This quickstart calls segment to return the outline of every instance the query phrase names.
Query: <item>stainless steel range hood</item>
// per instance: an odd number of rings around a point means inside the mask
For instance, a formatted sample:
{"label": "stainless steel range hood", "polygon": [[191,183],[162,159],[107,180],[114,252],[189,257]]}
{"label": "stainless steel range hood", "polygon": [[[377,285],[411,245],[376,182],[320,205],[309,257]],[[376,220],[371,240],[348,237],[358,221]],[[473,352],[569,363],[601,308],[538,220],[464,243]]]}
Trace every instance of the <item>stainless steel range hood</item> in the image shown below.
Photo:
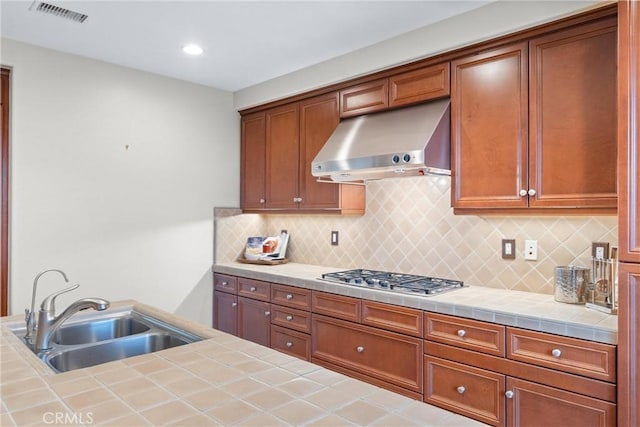
{"label": "stainless steel range hood", "polygon": [[329,179],[336,182],[345,182],[400,177],[407,177],[431,174],[442,175],[450,175],[450,99],[443,99],[411,107],[347,119],[341,122],[312,162],[312,175],[321,179]]}

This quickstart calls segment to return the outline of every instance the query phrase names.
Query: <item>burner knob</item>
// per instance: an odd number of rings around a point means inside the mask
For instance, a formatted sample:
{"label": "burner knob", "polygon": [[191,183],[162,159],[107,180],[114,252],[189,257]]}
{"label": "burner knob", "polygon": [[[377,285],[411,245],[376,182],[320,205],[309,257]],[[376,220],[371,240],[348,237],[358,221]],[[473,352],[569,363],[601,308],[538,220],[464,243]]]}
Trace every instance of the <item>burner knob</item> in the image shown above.
{"label": "burner knob", "polygon": [[354,281],[355,284],[360,284],[362,283],[362,279],[360,278],[355,278]]}
{"label": "burner knob", "polygon": [[365,280],[367,284],[371,285],[372,286],[374,285],[375,281],[373,279],[369,278]]}
{"label": "burner knob", "polygon": [[379,283],[380,286],[383,287],[387,287],[389,286],[389,282],[385,280],[381,280]]}

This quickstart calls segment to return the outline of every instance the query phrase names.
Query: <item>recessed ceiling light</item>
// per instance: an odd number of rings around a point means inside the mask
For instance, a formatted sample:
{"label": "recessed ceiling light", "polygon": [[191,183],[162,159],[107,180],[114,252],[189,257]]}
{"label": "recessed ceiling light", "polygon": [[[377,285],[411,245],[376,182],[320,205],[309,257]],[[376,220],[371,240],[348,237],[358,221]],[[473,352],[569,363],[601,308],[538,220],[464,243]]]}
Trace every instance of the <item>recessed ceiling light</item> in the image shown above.
{"label": "recessed ceiling light", "polygon": [[183,52],[184,52],[190,55],[200,55],[203,53],[203,49],[199,46],[194,44],[190,44],[188,45],[187,45],[182,48]]}

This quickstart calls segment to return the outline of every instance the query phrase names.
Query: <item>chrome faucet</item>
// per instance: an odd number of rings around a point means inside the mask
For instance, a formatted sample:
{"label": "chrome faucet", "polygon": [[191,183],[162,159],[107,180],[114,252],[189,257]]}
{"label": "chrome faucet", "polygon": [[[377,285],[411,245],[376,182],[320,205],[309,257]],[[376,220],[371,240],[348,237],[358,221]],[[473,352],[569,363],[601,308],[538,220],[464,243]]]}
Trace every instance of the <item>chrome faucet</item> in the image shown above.
{"label": "chrome faucet", "polygon": [[78,288],[80,284],[76,284],[46,297],[43,301],[40,308],[36,333],[36,338],[33,350],[37,353],[41,351],[51,349],[52,345],[51,341],[54,333],[61,325],[66,320],[78,311],[90,308],[99,311],[109,308],[110,302],[101,298],[84,298],[74,302],[59,315],[55,317],[55,298],[61,294]]}
{"label": "chrome faucet", "polygon": [[48,269],[41,272],[35,277],[33,287],[32,294],[31,309],[25,309],[26,334],[24,338],[27,342],[31,342],[33,334],[36,326],[34,320],[34,316],[35,304],[38,281],[43,274],[50,272],[57,272],[61,274],[67,284],[69,281],[66,275],[62,270],[56,269]]}

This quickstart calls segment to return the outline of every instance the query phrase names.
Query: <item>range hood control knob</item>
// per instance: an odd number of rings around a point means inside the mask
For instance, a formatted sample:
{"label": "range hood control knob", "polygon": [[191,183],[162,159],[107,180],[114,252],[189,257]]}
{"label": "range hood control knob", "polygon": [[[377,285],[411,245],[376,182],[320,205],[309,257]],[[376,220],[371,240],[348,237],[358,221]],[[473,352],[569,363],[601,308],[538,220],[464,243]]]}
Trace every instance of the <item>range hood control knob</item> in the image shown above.
{"label": "range hood control knob", "polygon": [[399,163],[400,159],[398,155],[394,155],[392,158],[392,162],[395,164]]}
{"label": "range hood control knob", "polygon": [[408,153],[403,156],[403,158],[404,162],[408,163],[411,159],[410,153],[409,155]]}

